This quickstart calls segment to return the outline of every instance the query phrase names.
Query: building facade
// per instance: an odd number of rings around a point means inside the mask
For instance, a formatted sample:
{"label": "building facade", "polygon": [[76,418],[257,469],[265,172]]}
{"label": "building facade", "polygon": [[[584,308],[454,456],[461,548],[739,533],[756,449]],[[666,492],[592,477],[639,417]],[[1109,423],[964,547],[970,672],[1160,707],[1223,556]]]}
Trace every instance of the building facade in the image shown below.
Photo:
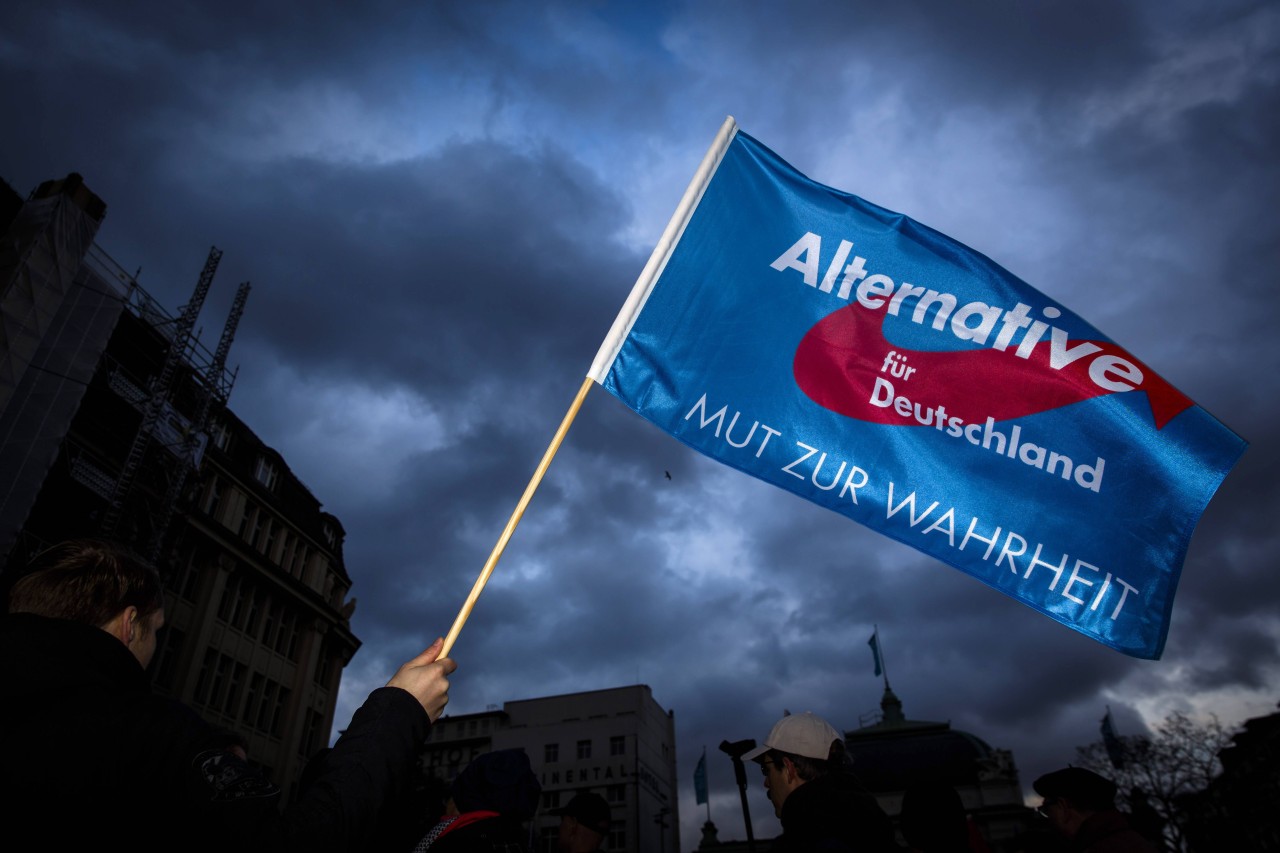
{"label": "building facade", "polygon": [[566,804],[575,793],[589,791],[602,795],[612,807],[611,833],[603,846],[612,853],[679,853],[679,824],[673,712],[663,710],[645,684],[616,688],[506,702],[501,710],[442,717],[432,729],[422,755],[424,773],[444,787],[476,756],[493,750],[519,748],[525,751],[542,786],[541,805],[533,827],[538,853],[553,853],[560,819],[549,812]]}
{"label": "building facade", "polygon": [[190,301],[177,316],[168,313],[93,241],[107,207],[76,175],[42,184],[24,201],[5,185],[0,213],[0,477],[0,585],[6,590],[36,553],[65,538],[95,536],[124,542],[158,565],[166,584],[166,624],[152,670],[156,690],[194,705],[208,720],[245,736],[249,755],[289,794],[307,759],[328,742],[342,669],[360,646],[348,623],[354,607],[343,557],[344,530],[275,452],[226,406],[234,376],[225,362],[249,285],[240,285],[218,347],[211,351],[200,344],[192,330],[222,253],[211,249]]}
{"label": "building facade", "polygon": [[917,783],[942,783],[955,789],[971,822],[993,853],[1009,853],[1021,849],[1022,839],[1035,822],[1033,810],[1025,807],[1018,773],[1011,751],[994,748],[975,735],[952,728],[948,722],[910,720],[904,716],[902,703],[886,682],[878,722],[845,732],[845,741],[857,778],[871,792],[888,815],[897,823],[906,791]]}

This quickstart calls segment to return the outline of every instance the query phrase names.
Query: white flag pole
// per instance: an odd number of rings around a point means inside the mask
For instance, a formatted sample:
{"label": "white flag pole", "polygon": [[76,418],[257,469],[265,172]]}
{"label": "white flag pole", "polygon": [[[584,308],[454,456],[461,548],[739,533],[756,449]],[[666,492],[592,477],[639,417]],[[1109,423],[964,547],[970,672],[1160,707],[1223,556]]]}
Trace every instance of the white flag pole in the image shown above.
{"label": "white flag pole", "polygon": [[663,270],[727,149],[738,129],[735,118],[727,116],[686,190],[679,204],[600,348],[587,376],[598,383],[602,384],[654,285]]}
{"label": "white flag pole", "polygon": [[646,298],[696,206],[737,129],[736,121],[730,115],[725,120],[655,249],[612,326],[576,396],[475,582],[444,641],[439,657],[448,655],[521,518],[578,412],[593,382],[601,382],[611,366]]}

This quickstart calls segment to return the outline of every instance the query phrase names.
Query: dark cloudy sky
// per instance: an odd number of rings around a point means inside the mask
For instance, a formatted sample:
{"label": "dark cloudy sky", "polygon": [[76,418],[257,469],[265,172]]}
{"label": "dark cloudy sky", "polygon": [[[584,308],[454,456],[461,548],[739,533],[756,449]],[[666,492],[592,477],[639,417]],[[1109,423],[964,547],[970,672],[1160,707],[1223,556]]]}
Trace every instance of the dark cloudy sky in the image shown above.
{"label": "dark cloudy sky", "polygon": [[[363,694],[450,625],[577,389],[597,348],[725,115],[811,177],[909,215],[972,246],[1094,323],[1251,443],[1196,528],[1161,661],[1128,659],[910,548],[689,451],[597,387],[591,394],[458,642],[450,713],[476,712],[509,700],[644,682],[676,717],[683,847],[693,849],[705,811],[694,804],[691,773],[705,745],[720,836],[742,838],[740,804],[720,741],[763,737],[784,709],[813,711],[851,729],[882,697],[866,640],[878,623],[893,685],[911,718],[945,720],[1015,754],[1024,782],[1071,760],[1110,706],[1124,735],[1179,709],[1232,722],[1273,711],[1280,696],[1280,487],[1277,482],[1280,219],[1280,7],[1274,2],[1018,2],[521,2],[103,3],[13,0],[0,30],[0,175],[24,195],[41,181],[77,170],[109,206],[98,243],[174,311],[189,297],[210,244],[226,252],[201,323],[212,345],[240,280],[254,284],[230,361],[240,365],[231,405],[344,523],[361,649],[344,677],[340,726]],[[749,802],[762,837],[778,828],[757,785]]]}

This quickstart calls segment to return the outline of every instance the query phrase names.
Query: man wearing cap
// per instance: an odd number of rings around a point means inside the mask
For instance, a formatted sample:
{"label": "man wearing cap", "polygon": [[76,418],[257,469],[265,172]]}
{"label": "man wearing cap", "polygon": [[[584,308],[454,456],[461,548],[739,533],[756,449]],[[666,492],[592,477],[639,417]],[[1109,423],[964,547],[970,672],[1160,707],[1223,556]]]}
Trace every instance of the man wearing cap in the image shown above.
{"label": "man wearing cap", "polygon": [[1033,789],[1045,799],[1037,811],[1048,819],[1057,831],[1071,842],[1072,849],[1084,853],[1156,853],[1156,847],[1133,828],[1115,806],[1116,785],[1109,779],[1083,768],[1069,767],[1041,776],[1033,782]]}
{"label": "man wearing cap", "polygon": [[610,808],[605,799],[598,794],[590,792],[581,792],[574,795],[565,807],[553,810],[552,814],[562,816],[557,841],[557,853],[593,853],[598,850],[609,832],[611,820]]}
{"label": "man wearing cap", "polygon": [[843,737],[826,721],[810,712],[786,715],[774,725],[763,745],[744,754],[743,758],[759,763],[764,777],[764,786],[783,828],[772,849],[777,853],[792,851],[887,851],[896,849],[891,821],[876,802],[851,773]]}

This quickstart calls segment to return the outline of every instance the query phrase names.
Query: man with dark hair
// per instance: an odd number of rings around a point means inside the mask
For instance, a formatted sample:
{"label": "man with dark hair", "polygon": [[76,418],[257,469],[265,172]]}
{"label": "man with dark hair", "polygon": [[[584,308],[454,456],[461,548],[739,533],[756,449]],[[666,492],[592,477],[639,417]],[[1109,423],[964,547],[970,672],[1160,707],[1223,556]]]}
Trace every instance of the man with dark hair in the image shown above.
{"label": "man with dark hair", "polygon": [[155,652],[157,632],[165,620],[159,574],[130,551],[109,542],[78,539],[43,552],[11,588],[8,614],[0,618],[0,781],[8,833],[42,849],[71,849],[117,843],[133,850],[359,850],[369,841],[383,811],[410,785],[419,747],[448,700],[448,677],[457,664],[439,655],[442,639],[400,668],[385,687],[373,691],[327,757],[317,778],[283,814],[279,809],[279,789],[247,762],[236,735],[213,728],[183,703],[152,695],[145,669]]}
{"label": "man with dark hair", "polygon": [[1045,799],[1037,811],[1049,821],[1057,831],[1071,842],[1072,849],[1086,853],[1156,853],[1156,848],[1130,825],[1126,818],[1115,808],[1116,785],[1110,780],[1084,768],[1070,766],[1038,777],[1033,783],[1033,789]]}
{"label": "man with dark hair", "polygon": [[27,573],[16,581],[9,595],[9,612],[32,614],[99,627],[119,639],[145,669],[150,663],[156,648],[156,633],[163,624],[163,584],[157,569],[125,550],[103,541],[77,540],[62,543],[37,555]]}
{"label": "man with dark hair", "polygon": [[892,824],[886,814],[853,775],[843,738],[829,723],[809,712],[785,716],[774,725],[763,745],[744,754],[742,758],[758,762],[764,775],[764,787],[784,830],[771,848],[777,853],[818,850],[845,853],[856,851],[888,851],[896,849]]}

